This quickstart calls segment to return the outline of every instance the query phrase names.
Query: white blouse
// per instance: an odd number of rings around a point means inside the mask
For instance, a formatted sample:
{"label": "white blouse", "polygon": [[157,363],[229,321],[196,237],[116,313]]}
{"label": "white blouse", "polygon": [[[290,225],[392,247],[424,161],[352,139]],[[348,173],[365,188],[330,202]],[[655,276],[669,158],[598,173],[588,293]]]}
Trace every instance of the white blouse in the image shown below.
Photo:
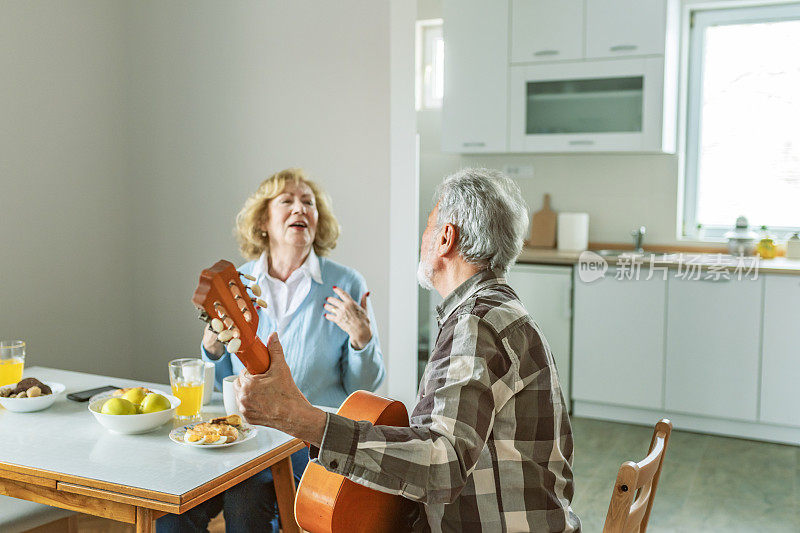
{"label": "white blouse", "polygon": [[268,274],[268,256],[267,252],[262,253],[254,268],[253,274],[260,286],[265,289],[263,298],[268,305],[267,311],[278,325],[278,331],[282,330],[284,323],[298,308],[310,291],[312,281],[322,284],[320,264],[319,259],[312,248],[304,263],[292,273],[285,282],[273,277]]}

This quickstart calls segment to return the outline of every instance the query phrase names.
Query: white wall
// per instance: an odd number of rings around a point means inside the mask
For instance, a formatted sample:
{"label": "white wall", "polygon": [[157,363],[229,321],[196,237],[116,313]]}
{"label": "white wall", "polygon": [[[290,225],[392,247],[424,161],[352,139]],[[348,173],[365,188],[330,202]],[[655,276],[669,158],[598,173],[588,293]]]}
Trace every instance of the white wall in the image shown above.
{"label": "white wall", "polygon": [[[391,131],[391,100],[406,91],[412,103],[413,73],[409,67],[407,84],[390,73],[390,33],[400,27],[413,32],[415,9],[392,7],[399,0],[295,1],[142,1],[123,3],[75,0],[68,3],[36,1],[3,3],[0,14],[3,101],[0,108],[15,121],[0,124],[3,154],[2,221],[2,335],[31,340],[30,362],[165,382],[167,360],[198,353],[201,329],[190,300],[201,269],[224,257],[240,263],[232,232],[234,216],[248,194],[268,175],[287,166],[304,166],[327,190],[344,231],[332,258],[360,270],[370,286],[385,353],[392,352],[388,331],[390,282],[390,180],[414,187],[414,175],[390,158],[391,135],[405,136],[413,144],[414,119]],[[393,281],[395,287],[413,284],[413,270]],[[415,211],[405,213],[406,226],[416,235]],[[51,301],[42,311],[32,300],[45,297]],[[77,304],[78,315],[66,314]]]}
{"label": "white wall", "polygon": [[43,365],[75,370],[91,370],[116,376],[125,376],[131,373],[132,331],[129,325],[132,303],[128,190],[126,186],[126,152],[123,14],[119,3],[98,1],[53,2],[23,0],[0,3],[0,310],[0,338],[21,338],[28,342],[27,365]]}

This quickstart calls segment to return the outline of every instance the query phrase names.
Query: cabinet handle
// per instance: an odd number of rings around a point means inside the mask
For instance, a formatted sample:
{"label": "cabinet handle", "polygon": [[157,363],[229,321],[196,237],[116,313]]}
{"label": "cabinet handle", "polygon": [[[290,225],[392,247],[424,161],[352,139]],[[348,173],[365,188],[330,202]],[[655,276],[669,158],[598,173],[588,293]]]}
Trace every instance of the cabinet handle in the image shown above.
{"label": "cabinet handle", "polygon": [[556,50],[540,50],[535,52],[534,51],[533,55],[538,57],[547,56],[551,56],[558,55],[560,51]]}
{"label": "cabinet handle", "polygon": [[464,142],[463,141],[462,146],[467,147],[482,147],[486,146],[486,142]]}
{"label": "cabinet handle", "polygon": [[639,48],[637,45],[628,44],[624,44],[622,45],[616,45],[609,48],[611,52],[633,51]]}
{"label": "cabinet handle", "polygon": [[592,140],[571,140],[573,141],[569,141],[569,144],[574,146],[581,145],[592,145],[596,142]]}

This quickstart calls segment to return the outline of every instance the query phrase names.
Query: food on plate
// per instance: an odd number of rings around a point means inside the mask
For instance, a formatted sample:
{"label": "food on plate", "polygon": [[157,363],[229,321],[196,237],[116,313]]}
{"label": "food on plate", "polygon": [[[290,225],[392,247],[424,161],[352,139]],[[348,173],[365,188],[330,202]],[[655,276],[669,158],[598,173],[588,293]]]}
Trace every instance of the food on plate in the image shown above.
{"label": "food on plate", "polygon": [[229,415],[231,416],[212,419],[210,422],[200,423],[188,429],[184,437],[184,441],[191,444],[201,445],[206,444],[222,444],[234,442],[238,439],[239,435],[237,427],[241,425],[241,418],[236,415]]}
{"label": "food on plate", "polygon": [[136,406],[128,400],[124,398],[115,397],[109,399],[104,402],[101,408],[101,413],[109,415],[131,415],[136,414]]}
{"label": "food on plate", "polygon": [[233,415],[229,415],[225,417],[221,417],[212,419],[209,423],[216,424],[225,424],[237,427],[241,425],[241,416],[234,414]]}
{"label": "food on plate", "polygon": [[143,387],[133,387],[135,388],[130,388],[123,393],[121,397],[128,400],[135,405],[141,405],[149,391]]}
{"label": "food on plate", "polygon": [[32,377],[30,378],[26,378],[17,383],[16,386],[10,386],[0,389],[0,397],[17,398],[22,398],[35,397],[52,394],[51,388],[37,379]]}
{"label": "food on plate", "polygon": [[158,393],[150,393],[143,397],[140,407],[140,412],[143,414],[167,410],[171,408],[171,404],[168,398]]}

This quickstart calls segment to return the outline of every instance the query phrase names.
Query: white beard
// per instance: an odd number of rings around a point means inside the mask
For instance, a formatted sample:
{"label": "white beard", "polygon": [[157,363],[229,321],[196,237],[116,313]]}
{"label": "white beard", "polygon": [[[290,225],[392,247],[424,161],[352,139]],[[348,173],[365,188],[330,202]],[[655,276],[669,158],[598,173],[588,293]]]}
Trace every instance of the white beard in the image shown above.
{"label": "white beard", "polygon": [[417,273],[417,280],[419,284],[422,288],[430,291],[434,290],[434,286],[432,281],[433,269],[431,265],[426,262],[423,257],[419,263]]}

